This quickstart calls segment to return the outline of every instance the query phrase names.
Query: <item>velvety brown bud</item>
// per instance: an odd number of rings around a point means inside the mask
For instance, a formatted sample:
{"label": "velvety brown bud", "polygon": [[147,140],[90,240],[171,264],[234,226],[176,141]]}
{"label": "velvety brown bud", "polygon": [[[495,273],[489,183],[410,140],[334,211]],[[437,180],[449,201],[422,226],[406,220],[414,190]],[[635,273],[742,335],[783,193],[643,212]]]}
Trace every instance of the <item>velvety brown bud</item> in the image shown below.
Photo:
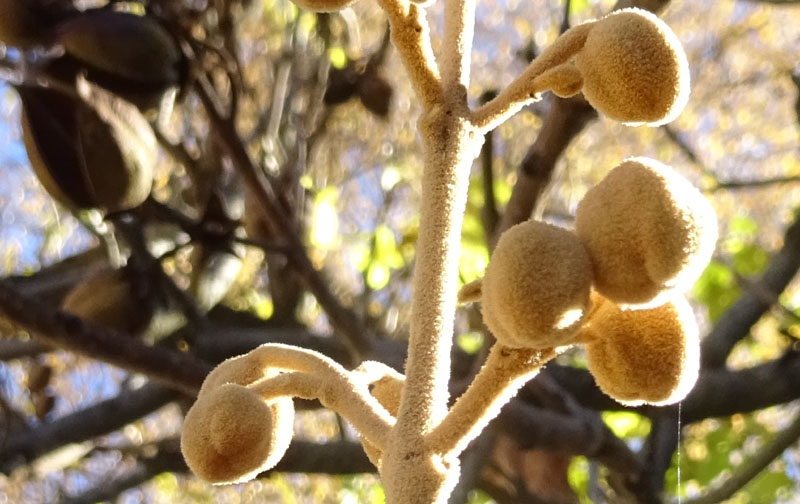
{"label": "velvety brown bud", "polygon": [[290,397],[266,402],[255,392],[242,385],[227,383],[208,391],[198,399],[186,415],[181,440],[181,450],[189,468],[197,475],[205,480],[215,484],[234,483],[252,479],[259,473],[273,467],[282,457],[288,448],[293,434],[294,409]]}
{"label": "velvety brown bud", "polygon": [[583,47],[577,54],[575,63],[583,78],[583,93],[592,106],[610,118],[630,124],[643,124],[656,125],[670,122],[682,111],[688,99],[689,91],[689,73],[687,59],[680,42],[670,28],[656,16],[644,10],[632,8],[614,12],[596,22],[589,32]]}
{"label": "velvety brown bud", "polygon": [[585,345],[589,368],[601,390],[623,404],[634,405],[645,403],[660,405],[678,402],[688,394],[698,377],[700,348],[698,330],[691,307],[684,298],[678,297],[668,303],[652,309],[622,309],[609,300],[602,302],[581,335]]}
{"label": "velvety brown bud", "polygon": [[590,305],[590,293],[592,278],[591,261],[580,240],[573,233],[561,228],[532,220],[514,226],[502,234],[492,255],[482,283],[482,308],[485,322],[499,342],[509,347],[546,348],[569,344],[577,331]]}
{"label": "velvety brown bud", "polygon": [[700,192],[689,182],[666,165],[647,158],[631,158],[612,170],[598,185],[590,190],[579,204],[576,213],[576,232],[589,252],[593,264],[596,288],[599,293],[619,304],[652,306],[665,301],[676,291],[685,290],[694,283],[710,259],[717,239],[717,224],[714,210]]}

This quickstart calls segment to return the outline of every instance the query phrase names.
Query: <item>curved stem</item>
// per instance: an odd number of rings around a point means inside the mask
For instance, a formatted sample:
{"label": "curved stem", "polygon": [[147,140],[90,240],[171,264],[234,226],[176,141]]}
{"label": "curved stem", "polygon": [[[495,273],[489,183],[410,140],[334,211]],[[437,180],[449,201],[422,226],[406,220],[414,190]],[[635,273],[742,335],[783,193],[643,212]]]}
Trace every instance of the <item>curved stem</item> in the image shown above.
{"label": "curved stem", "polygon": [[432,48],[431,43],[429,26],[423,9],[416,4],[412,4],[407,0],[379,0],[380,4],[387,14],[391,29],[391,39],[398,50],[417,94],[426,110],[441,102],[442,92],[439,73]]}
{"label": "curved stem", "polygon": [[510,84],[496,97],[475,111],[472,116],[472,124],[484,133],[493,129],[516,113],[525,105],[538,99],[538,94],[546,89],[537,89],[537,83],[535,79],[547,71],[568,61],[580,51],[594,22],[588,22],[572,28],[563,34],[537,58],[529,64],[525,71]]}
{"label": "curved stem", "polygon": [[378,401],[370,395],[366,385],[352,380],[346,372],[339,374],[314,374],[299,372],[290,372],[263,379],[248,385],[248,388],[256,392],[266,400],[277,397],[288,396],[310,399],[318,399],[324,406],[341,414],[373,445],[381,450],[385,448],[389,434],[394,424],[394,419]]}
{"label": "curved stem", "polygon": [[447,456],[457,456],[486,426],[495,417],[499,414],[501,408],[516,394],[520,387],[536,375],[547,362],[557,355],[553,348],[537,350],[529,349],[514,349],[495,344],[491,350],[486,362],[466,392],[459,397],[447,416],[425,439],[426,446]]}

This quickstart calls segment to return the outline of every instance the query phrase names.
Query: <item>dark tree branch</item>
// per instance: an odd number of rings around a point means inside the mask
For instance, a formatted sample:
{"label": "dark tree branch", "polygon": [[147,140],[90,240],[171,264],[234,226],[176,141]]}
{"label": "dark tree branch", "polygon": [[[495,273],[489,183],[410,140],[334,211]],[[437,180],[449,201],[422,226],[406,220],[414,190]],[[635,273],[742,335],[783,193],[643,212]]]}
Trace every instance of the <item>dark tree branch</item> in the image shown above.
{"label": "dark tree branch", "polygon": [[[337,441],[325,443],[317,443],[299,440],[294,440],[281,460],[274,469],[258,477],[265,477],[274,472],[317,473],[335,475],[373,473],[377,471],[367,457],[359,443],[347,441]],[[188,472],[176,439],[161,441],[157,454],[150,458],[141,458],[140,462],[133,471],[117,479],[100,485],[80,495],[64,500],[59,504],[89,504],[100,501],[112,500],[122,492],[144,483],[161,472],[172,472],[183,473]]]}
{"label": "dark tree branch", "polygon": [[761,188],[781,184],[800,182],[800,176],[785,176],[772,178],[749,180],[735,180],[721,181],[714,185],[710,190],[712,192],[721,190],[742,189]]}
{"label": "dark tree branch", "polygon": [[[711,332],[702,342],[701,359],[704,367],[723,367],[730,352],[737,342],[749,334],[750,329],[771,306],[757,293],[746,291],[720,319]],[[768,267],[758,283],[767,291],[777,297],[787,286],[800,268],[800,217],[796,217],[785,233],[784,246],[771,260]]]}
{"label": "dark tree branch", "polygon": [[173,388],[190,394],[194,394],[212,367],[190,355],[146,345],[139,340],[110,329],[86,322],[77,317],[54,309],[52,305],[21,294],[7,281],[0,279],[0,314],[17,326],[36,335],[42,342],[73,351],[79,354],[106,362],[134,372],[142,373]]}
{"label": "dark tree branch", "polygon": [[326,312],[332,325],[351,349],[353,364],[370,354],[372,342],[365,325],[353,310],[344,307],[330,290],[328,283],[314,266],[307,254],[305,247],[296,231],[297,226],[293,216],[287,214],[272,185],[255,165],[236,130],[234,124],[220,114],[209,85],[201,85],[197,87],[197,93],[204,105],[214,131],[219,135],[235,166],[249,188],[256,197],[269,223],[286,239],[291,250],[290,260]]}
{"label": "dark tree branch", "polygon": [[550,181],[558,159],[569,144],[598,113],[584,100],[579,97],[563,99],[550,95],[551,109],[535,141],[529,149],[518,171],[518,178],[497,230],[494,241],[506,230],[516,224],[529,219],[540,197]]}
{"label": "dark tree branch", "polygon": [[114,431],[180,397],[174,390],[155,384],[149,384],[135,390],[123,390],[117,397],[103,401],[78,412],[66,416],[52,422],[43,424],[33,429],[16,433],[8,438],[0,453],[0,472],[8,475],[18,466],[29,463],[41,456],[69,443],[83,442]]}

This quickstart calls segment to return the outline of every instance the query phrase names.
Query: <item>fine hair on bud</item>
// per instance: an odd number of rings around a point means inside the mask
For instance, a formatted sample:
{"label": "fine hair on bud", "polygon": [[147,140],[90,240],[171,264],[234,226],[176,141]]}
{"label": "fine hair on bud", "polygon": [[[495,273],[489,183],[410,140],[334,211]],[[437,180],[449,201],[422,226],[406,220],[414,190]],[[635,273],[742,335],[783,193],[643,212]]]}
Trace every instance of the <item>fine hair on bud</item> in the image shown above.
{"label": "fine hair on bud", "polygon": [[482,283],[482,308],[485,323],[500,343],[515,348],[545,348],[569,344],[579,327],[590,305],[590,291],[592,279],[591,261],[580,240],[571,232],[559,227],[531,220],[514,226],[502,234],[492,255]]}
{"label": "fine hair on bud", "polygon": [[575,225],[576,231],[589,253],[593,264],[595,287],[598,292],[616,303],[626,305],[654,306],[667,300],[673,292],[687,289],[694,283],[711,258],[717,238],[717,221],[713,208],[698,190],[688,181],[666,165],[648,158],[631,158],[616,167],[597,185],[589,190],[577,208]]}
{"label": "fine hair on bud", "polygon": [[657,125],[672,121],[685,107],[689,94],[689,73],[687,59],[680,42],[670,28],[656,16],[644,10],[632,8],[614,12],[596,22],[587,36],[584,46],[577,55],[575,63],[583,78],[583,94],[592,106],[610,118],[632,125],[640,124]]}
{"label": "fine hair on bud", "polygon": [[629,405],[639,405],[645,403],[656,405],[672,404],[681,400],[690,392],[698,377],[700,348],[698,330],[691,307],[683,297],[679,296],[671,301],[655,308],[635,310],[622,308],[608,300],[603,301],[581,334],[585,347],[589,369],[600,389],[605,393],[621,403]]}
{"label": "fine hair on bud", "polygon": [[288,448],[292,437],[294,410],[291,398],[279,398],[266,402],[255,392],[239,384],[225,383],[201,395],[186,415],[181,440],[181,450],[189,468],[201,478],[215,484],[235,483],[250,480],[259,473],[273,467],[282,457]]}

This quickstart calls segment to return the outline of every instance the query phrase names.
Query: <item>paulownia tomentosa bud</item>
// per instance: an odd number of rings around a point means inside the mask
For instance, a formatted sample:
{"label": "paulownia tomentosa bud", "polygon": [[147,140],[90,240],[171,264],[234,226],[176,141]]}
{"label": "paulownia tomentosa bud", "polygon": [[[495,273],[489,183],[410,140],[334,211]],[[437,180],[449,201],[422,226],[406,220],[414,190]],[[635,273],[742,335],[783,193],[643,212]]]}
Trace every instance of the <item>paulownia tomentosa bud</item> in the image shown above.
{"label": "paulownia tomentosa bud", "polygon": [[167,89],[179,83],[185,70],[186,63],[175,39],[160,23],[150,17],[102,9],[87,11],[59,25],[56,36],[56,42],[63,46],[67,56],[77,62],[84,70],[87,79],[109,90],[144,109],[154,107]]}
{"label": "paulownia tomentosa bud", "polygon": [[532,220],[514,226],[502,234],[492,255],[482,283],[482,308],[485,322],[499,342],[509,347],[544,348],[569,344],[579,328],[590,305],[590,293],[592,278],[591,261],[580,240],[573,233],[561,228]]}
{"label": "paulownia tomentosa bud", "polygon": [[22,121],[23,139],[33,170],[44,187],[52,197],[70,209],[83,209],[96,207],[112,212],[133,208],[142,203],[150,193],[157,151],[156,141],[150,126],[137,108],[121,99],[80,79],[77,91],[83,96],[81,100],[51,89],[27,86],[17,87],[22,103]]}
{"label": "paulownia tomentosa bud", "polygon": [[191,470],[206,481],[217,484],[241,482],[251,479],[259,473],[272,467],[281,459],[288,448],[293,434],[294,407],[291,398],[285,397],[265,401],[255,392],[245,386],[263,378],[274,376],[275,371],[266,369],[253,353],[226,360],[214,369],[204,381],[195,403],[186,415],[181,441],[181,449],[184,457]]}
{"label": "paulownia tomentosa bud", "polygon": [[683,297],[677,296],[668,303],[652,309],[623,309],[608,300],[600,300],[599,306],[581,333],[581,339],[585,346],[589,369],[601,390],[623,404],[636,405],[646,403],[659,405],[675,403],[683,399],[692,388],[698,377],[700,348],[698,330],[691,307]]}
{"label": "paulownia tomentosa bud", "polygon": [[66,296],[62,304],[62,310],[78,316],[85,320],[118,330],[128,334],[135,335],[144,330],[149,323],[154,310],[145,295],[134,288],[129,272],[125,268],[117,270],[103,270],[82,283],[75,286]]}
{"label": "paulownia tomentosa bud", "polygon": [[630,124],[643,124],[656,125],[670,122],[683,110],[689,96],[689,75],[687,59],[680,42],[670,28],[656,16],[642,9],[631,8],[617,11],[595,22],[588,34],[583,46],[576,56],[575,63],[583,78],[582,92],[592,106],[610,118]]}
{"label": "paulownia tomentosa bud", "polygon": [[648,158],[631,158],[616,167],[597,185],[589,190],[577,208],[575,224],[576,231],[591,256],[595,277],[595,287],[599,293],[618,304],[654,306],[669,299],[673,292],[688,288],[698,277],[711,258],[717,238],[717,223],[713,208],[692,184],[666,165]]}

